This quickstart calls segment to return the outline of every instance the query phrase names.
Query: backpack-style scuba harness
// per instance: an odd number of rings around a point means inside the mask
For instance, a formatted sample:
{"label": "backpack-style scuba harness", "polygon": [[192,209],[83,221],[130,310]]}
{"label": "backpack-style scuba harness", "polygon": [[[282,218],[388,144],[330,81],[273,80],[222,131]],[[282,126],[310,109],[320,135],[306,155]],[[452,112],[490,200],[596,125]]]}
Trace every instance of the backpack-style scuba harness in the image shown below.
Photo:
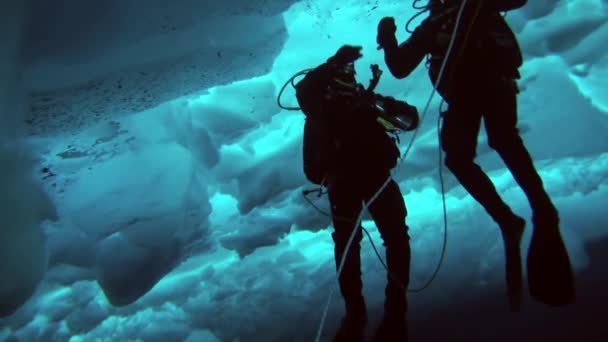
{"label": "backpack-style scuba harness", "polygon": [[[332,81],[344,85],[338,80],[332,79],[333,75],[326,69],[328,65],[324,64],[310,72],[299,82],[295,86],[297,99],[301,109],[306,117],[304,126],[303,143],[303,167],[306,178],[311,182],[318,185],[324,185],[328,172],[332,169],[336,151],[332,129],[333,124],[323,107],[327,98],[331,96],[331,90],[327,87]],[[407,103],[373,93],[382,72],[377,65],[371,65],[373,77],[367,89],[359,89],[360,93],[355,100],[363,99],[369,102],[369,107],[378,114],[377,120],[388,131],[395,134],[400,130],[405,131],[413,130],[417,127],[419,119],[417,109]],[[399,157],[399,149],[394,145],[395,159]],[[349,111],[349,108],[343,108],[344,111]]]}

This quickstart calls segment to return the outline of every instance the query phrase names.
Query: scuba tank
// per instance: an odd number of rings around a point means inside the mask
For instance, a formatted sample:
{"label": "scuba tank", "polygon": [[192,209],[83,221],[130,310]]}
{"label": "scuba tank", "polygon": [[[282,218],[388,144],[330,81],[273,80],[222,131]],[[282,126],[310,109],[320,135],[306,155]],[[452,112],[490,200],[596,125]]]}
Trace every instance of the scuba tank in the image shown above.
{"label": "scuba tank", "polygon": [[378,83],[382,72],[377,64],[370,65],[372,72],[372,78],[366,92],[373,95],[373,103],[375,108],[378,113],[378,117],[377,121],[383,125],[387,130],[394,131],[396,130],[409,131],[416,129],[419,123],[419,114],[417,108],[403,101],[401,101],[389,96],[384,96],[374,93],[374,90]]}
{"label": "scuba tank", "polygon": [[410,131],[416,129],[419,123],[419,114],[416,107],[408,104],[406,102],[397,100],[391,97],[386,97],[381,95],[375,94],[375,106],[379,113],[378,121],[386,127],[387,129],[392,130],[398,129],[404,131]]}

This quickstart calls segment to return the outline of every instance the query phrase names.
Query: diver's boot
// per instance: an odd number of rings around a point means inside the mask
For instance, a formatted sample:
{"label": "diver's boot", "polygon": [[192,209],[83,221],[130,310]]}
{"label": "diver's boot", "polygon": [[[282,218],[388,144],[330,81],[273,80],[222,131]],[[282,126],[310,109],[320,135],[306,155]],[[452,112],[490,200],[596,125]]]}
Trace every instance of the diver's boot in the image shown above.
{"label": "diver's boot", "polygon": [[366,335],[367,318],[366,307],[363,297],[361,297],[354,300],[346,300],[346,313],[342,320],[341,324],[332,342],[364,342]]}
{"label": "diver's boot", "polygon": [[408,340],[408,335],[407,322],[406,318],[408,307],[405,290],[397,286],[393,286],[389,283],[386,290],[386,299],[384,309],[384,316],[373,337],[373,342],[403,342]]}
{"label": "diver's boot", "polygon": [[388,272],[387,277],[387,285],[385,289],[385,295],[384,316],[373,337],[373,342],[402,342],[407,341],[408,337],[406,314],[408,310],[407,294],[407,290],[409,283],[409,277],[411,253],[409,243],[409,239],[406,234],[406,230],[400,230],[401,235],[388,240],[386,244],[386,252]]}
{"label": "diver's boot", "polygon": [[[356,342],[365,340],[365,330],[367,322],[366,304],[362,295],[362,290],[363,286],[362,281],[360,253],[360,242],[362,238],[360,227],[344,261],[343,268],[339,276],[340,291],[344,299],[345,305],[346,313],[334,338],[333,342],[344,341],[351,341]],[[351,234],[347,231],[343,231],[341,235],[335,232],[332,235],[335,242],[335,258],[336,270],[339,270],[341,259],[346,247],[347,242]]]}
{"label": "diver's boot", "polygon": [[561,236],[559,224],[559,216],[554,206],[544,210],[535,210],[533,217],[534,228],[527,258],[528,284],[530,295],[542,303],[553,306],[563,306],[575,302],[575,283],[574,276],[568,253]]}
{"label": "diver's boot", "polygon": [[374,342],[408,342],[408,334],[407,321],[405,315],[392,315],[385,313],[383,319],[380,323],[372,340]]}
{"label": "diver's boot", "polygon": [[511,311],[518,313],[521,309],[523,298],[522,269],[521,250],[520,246],[526,222],[524,219],[514,214],[508,221],[500,225],[500,229],[503,237],[505,256],[505,270],[507,290],[507,295]]}

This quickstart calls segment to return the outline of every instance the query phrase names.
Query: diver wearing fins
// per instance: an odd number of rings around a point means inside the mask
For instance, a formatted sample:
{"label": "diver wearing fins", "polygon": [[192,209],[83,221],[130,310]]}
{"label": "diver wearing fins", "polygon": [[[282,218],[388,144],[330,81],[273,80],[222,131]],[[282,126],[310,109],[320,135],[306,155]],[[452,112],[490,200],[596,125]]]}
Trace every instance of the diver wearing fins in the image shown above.
{"label": "diver wearing fins", "polygon": [[407,337],[406,313],[407,309],[406,291],[409,283],[410,251],[408,228],[406,221],[407,212],[403,196],[396,182],[391,179],[384,190],[368,205],[374,195],[390,176],[390,170],[396,166],[400,153],[395,141],[388,133],[397,129],[404,131],[414,130],[418,125],[418,112],[415,107],[391,97],[382,96],[373,92],[381,73],[377,65],[372,65],[373,78],[367,90],[356,81],[354,62],[362,56],[358,46],[344,45],[324,63],[307,73],[305,78],[296,84],[296,96],[301,109],[306,116],[303,146],[304,172],[309,181],[327,187],[334,229],[332,235],[339,286],[345,305],[346,313],[333,341],[365,341],[367,320],[366,305],[362,292],[360,245],[362,238],[362,228],[356,224],[364,202],[376,225],[384,242],[388,269],[384,316],[375,336],[376,341],[405,341]]}
{"label": "diver wearing fins", "polygon": [[[377,43],[384,51],[386,64],[393,76],[400,79],[406,77],[427,57],[430,78],[439,94],[448,105],[448,109],[442,113],[441,147],[445,153],[444,163],[467,191],[486,211],[499,226],[505,245],[507,295],[513,311],[519,311],[522,303],[522,271],[520,245],[526,221],[514,213],[502,199],[488,176],[475,162],[477,141],[482,119],[488,136],[488,145],[497,152],[527,197],[533,213],[532,220],[534,228],[527,258],[528,287],[531,295],[542,303],[555,306],[567,305],[575,301],[574,277],[568,254],[561,237],[558,211],[549,196],[517,129],[517,95],[519,91],[516,80],[520,78],[519,68],[524,62],[517,39],[500,12],[517,9],[525,5],[527,0],[431,0],[421,9],[431,12],[403,43],[397,43],[394,17],[385,17],[378,24]],[[453,54],[447,55],[453,45]]]}

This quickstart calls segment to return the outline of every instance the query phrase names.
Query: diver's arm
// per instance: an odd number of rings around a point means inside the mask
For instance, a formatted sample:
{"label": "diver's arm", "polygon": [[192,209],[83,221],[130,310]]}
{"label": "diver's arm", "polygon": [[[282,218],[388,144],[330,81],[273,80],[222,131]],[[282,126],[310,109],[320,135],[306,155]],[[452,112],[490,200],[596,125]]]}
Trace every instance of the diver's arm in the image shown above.
{"label": "diver's arm", "polygon": [[520,8],[527,4],[527,0],[475,0],[482,2],[484,7],[488,10],[497,11],[501,12],[513,10]]}
{"label": "diver's arm", "polygon": [[385,54],[385,62],[389,70],[394,77],[400,79],[407,77],[421,62],[427,53],[427,51],[424,46],[420,46],[414,34],[407,40],[399,45],[389,46],[384,48]]}
{"label": "diver's arm", "polygon": [[492,0],[492,1],[497,8],[498,11],[505,11],[514,10],[522,7],[527,4],[527,0],[506,0],[500,1]]}
{"label": "diver's arm", "polygon": [[384,17],[379,21],[377,36],[376,40],[378,44],[378,48],[385,50],[385,62],[390,71],[393,76],[400,79],[408,76],[420,63],[428,51],[429,35],[428,25],[424,25],[426,21],[416,28],[408,40],[399,45],[395,35],[396,31],[396,25],[393,17]]}

